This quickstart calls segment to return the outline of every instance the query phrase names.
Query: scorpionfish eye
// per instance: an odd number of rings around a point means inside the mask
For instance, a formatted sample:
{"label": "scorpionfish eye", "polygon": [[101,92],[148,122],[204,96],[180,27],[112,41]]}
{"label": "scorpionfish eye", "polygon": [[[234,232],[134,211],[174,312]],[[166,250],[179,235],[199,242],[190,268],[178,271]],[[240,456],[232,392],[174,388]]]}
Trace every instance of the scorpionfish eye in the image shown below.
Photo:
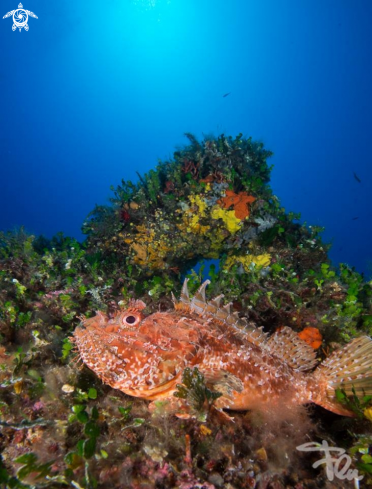
{"label": "scorpionfish eye", "polygon": [[144,317],[140,314],[133,313],[130,313],[123,315],[121,319],[121,322],[123,326],[127,326],[131,327],[135,326],[140,323],[140,322],[143,318]]}

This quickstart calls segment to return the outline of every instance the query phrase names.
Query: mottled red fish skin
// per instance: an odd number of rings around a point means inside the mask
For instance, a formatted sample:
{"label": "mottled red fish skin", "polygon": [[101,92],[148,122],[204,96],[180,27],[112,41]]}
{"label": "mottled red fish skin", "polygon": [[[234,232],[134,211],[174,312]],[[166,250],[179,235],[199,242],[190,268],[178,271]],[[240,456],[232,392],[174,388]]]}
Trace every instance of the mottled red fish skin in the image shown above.
{"label": "mottled red fish skin", "polygon": [[[237,334],[236,328],[209,317],[203,317],[184,308],[168,312],[158,312],[144,318],[140,310],[132,308],[117,314],[112,320],[102,313],[82,322],[81,326],[73,334],[83,362],[99,376],[103,382],[130,395],[151,400],[164,399],[172,395],[182,378],[182,373],[186,367],[197,367],[211,386],[225,394],[218,400],[218,406],[241,410],[250,409],[267,402],[276,403],[284,394],[287,402],[292,402],[298,405],[310,401],[309,375],[294,371],[278,358],[267,353],[244,338],[244,334]],[[128,318],[133,324],[127,324]]]}

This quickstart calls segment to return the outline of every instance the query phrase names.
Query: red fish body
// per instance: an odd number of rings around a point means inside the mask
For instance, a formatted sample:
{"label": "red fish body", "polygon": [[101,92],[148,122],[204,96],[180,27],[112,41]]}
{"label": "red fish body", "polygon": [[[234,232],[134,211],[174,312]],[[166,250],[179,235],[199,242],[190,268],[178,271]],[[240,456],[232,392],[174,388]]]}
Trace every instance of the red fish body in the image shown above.
{"label": "red fish body", "polygon": [[372,394],[372,341],[366,335],[356,339],[335,353],[314,370],[317,364],[316,353],[294,331],[287,327],[269,337],[261,330],[230,311],[230,304],[220,308],[222,295],[209,302],[205,299],[205,288],[209,281],[204,282],[193,298],[189,297],[186,280],[182,290],[180,302],[175,301],[174,311],[158,312],[145,317],[142,312],[146,305],[141,301],[133,301],[129,309],[119,312],[112,320],[100,311],[95,317],[83,320],[81,325],[74,331],[74,340],[78,348],[81,359],[105,383],[130,395],[150,400],[171,399],[186,367],[196,367],[202,373],[209,388],[223,394],[217,401],[217,407],[239,410],[255,409],[267,403],[274,405],[284,399],[287,404],[299,405],[314,402],[338,414],[353,415],[335,398],[335,389],[341,388],[351,395],[353,387],[358,395]]}

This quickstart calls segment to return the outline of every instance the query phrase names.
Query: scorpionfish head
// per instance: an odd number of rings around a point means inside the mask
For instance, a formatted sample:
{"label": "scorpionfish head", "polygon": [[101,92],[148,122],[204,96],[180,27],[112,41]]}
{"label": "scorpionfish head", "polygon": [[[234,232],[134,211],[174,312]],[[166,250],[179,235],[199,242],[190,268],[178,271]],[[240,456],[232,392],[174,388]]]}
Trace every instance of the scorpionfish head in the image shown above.
{"label": "scorpionfish head", "polygon": [[145,317],[142,311],[147,306],[141,301],[132,301],[128,309],[118,312],[111,320],[103,312],[98,312],[95,317],[83,319],[81,325],[75,330],[73,340],[78,348],[81,360],[105,383],[130,395],[152,400],[167,397],[179,381],[185,367],[191,365],[197,354],[199,337],[197,328],[175,312],[158,312]]}

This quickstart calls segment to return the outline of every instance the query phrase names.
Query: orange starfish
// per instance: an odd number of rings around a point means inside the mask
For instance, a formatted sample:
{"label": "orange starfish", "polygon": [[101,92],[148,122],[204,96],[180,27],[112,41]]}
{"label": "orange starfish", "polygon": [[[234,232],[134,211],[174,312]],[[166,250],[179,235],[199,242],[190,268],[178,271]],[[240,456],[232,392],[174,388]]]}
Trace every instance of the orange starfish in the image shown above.
{"label": "orange starfish", "polygon": [[227,209],[234,205],[235,217],[242,220],[249,216],[250,213],[248,204],[253,203],[256,199],[256,198],[247,194],[247,192],[243,191],[237,194],[232,190],[226,190],[226,196],[218,201],[218,202],[223,208]]}

